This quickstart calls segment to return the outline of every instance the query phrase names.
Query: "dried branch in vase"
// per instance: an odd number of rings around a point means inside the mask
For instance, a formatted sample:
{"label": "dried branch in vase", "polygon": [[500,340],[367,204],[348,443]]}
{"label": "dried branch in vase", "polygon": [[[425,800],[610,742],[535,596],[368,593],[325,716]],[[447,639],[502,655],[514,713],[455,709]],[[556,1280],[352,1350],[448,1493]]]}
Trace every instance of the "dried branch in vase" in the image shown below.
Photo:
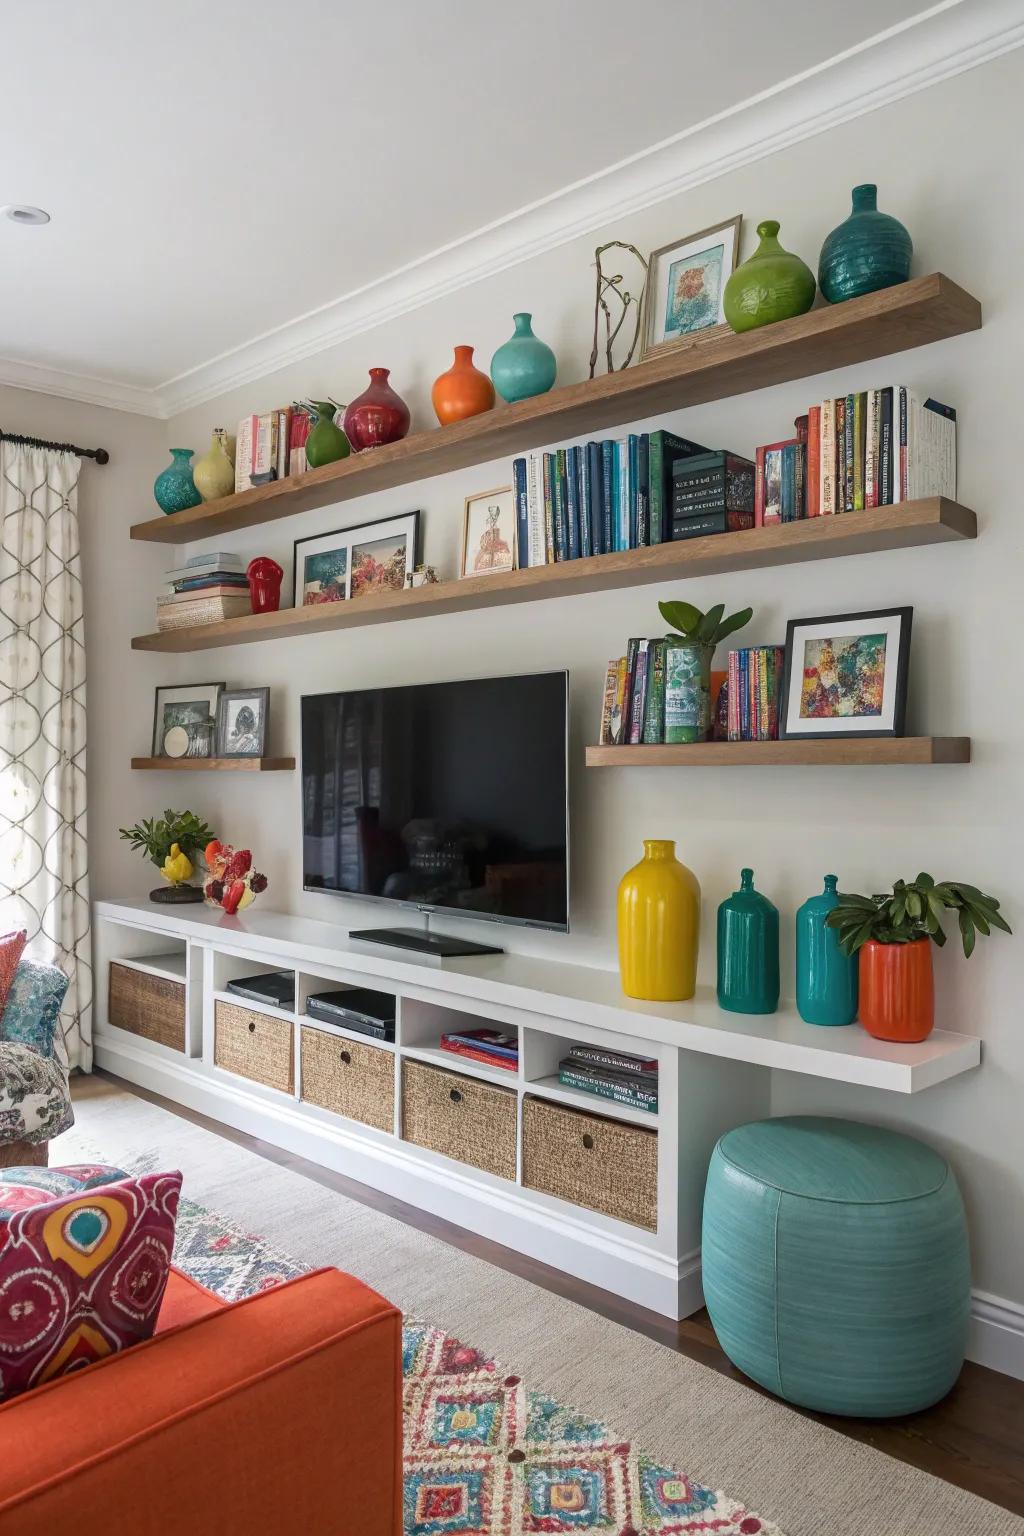
{"label": "dried branch in vase", "polygon": [[[589,378],[595,377],[600,348],[600,335],[603,319],[606,368],[609,373],[616,371],[613,349],[632,311],[633,321],[631,339],[621,369],[628,368],[636,350],[640,334],[643,300],[648,274],[648,264],[636,247],[627,242],[611,241],[597,248],[595,255],[596,276],[593,339]],[[634,257],[642,270],[639,292],[635,294],[625,287],[625,276],[621,273],[607,275],[602,266],[607,253],[614,250],[626,251]]]}

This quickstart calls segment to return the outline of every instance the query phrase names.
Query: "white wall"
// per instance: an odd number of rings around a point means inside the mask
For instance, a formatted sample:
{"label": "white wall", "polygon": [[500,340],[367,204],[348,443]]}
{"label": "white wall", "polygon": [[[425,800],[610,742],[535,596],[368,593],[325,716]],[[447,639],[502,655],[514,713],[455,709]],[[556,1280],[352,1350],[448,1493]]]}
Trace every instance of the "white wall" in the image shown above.
{"label": "white wall", "polygon": [[[581,597],[174,658],[158,665],[126,651],[119,605],[117,646],[91,671],[115,696],[101,716],[119,744],[109,766],[118,783],[117,817],[109,794],[93,820],[94,839],[106,846],[116,821],[145,800],[154,808],[181,797],[177,781],[148,780],[144,796],[126,772],[125,710],[141,709],[132,745],[145,749],[150,716],[139,700],[155,675],[273,685],[273,751],[297,753],[299,696],[303,691],[567,667],[572,679],[572,932],[569,938],[507,930],[506,946],[604,966],[613,964],[615,885],[647,836],[673,836],[704,887],[701,979],[714,980],[714,911],[748,862],[783,914],[784,991],[792,993],[792,913],[832,870],[847,889],[875,890],[921,869],[974,882],[1003,898],[1010,921],[1022,928],[1020,633],[1019,362],[1024,342],[1024,294],[1019,277],[1024,231],[1021,200],[999,125],[1019,119],[1024,53],[1019,52],[561,247],[171,422],[166,441],[204,447],[211,428],[303,395],[354,397],[372,364],[387,365],[419,428],[430,426],[429,386],[458,343],[474,343],[484,367],[518,309],[533,310],[537,332],[557,349],[561,384],[586,376],[594,249],[599,240],[620,234],[646,250],[742,211],[748,255],[759,218],[779,217],[783,243],[814,265],[822,237],[848,212],[851,185],[875,179],[882,207],[903,218],[915,238],[915,273],[943,270],[982,298],[985,330],[919,351],[659,419],[706,443],[743,451],[788,434],[794,416],[825,396],[897,380],[953,403],[960,413],[961,499],[980,515],[978,543],[697,580],[684,593],[699,605],[755,605],[748,641],[782,640],[787,618],[904,603],[915,605],[909,730],[972,735],[975,761],[968,767],[922,769],[584,771],[583,746],[595,736],[604,666],[632,634],[659,633],[658,588]],[[1024,1071],[1021,942],[998,936],[966,964],[952,943],[937,957],[939,1025],[982,1035],[986,1047],[981,1071],[908,1101],[852,1088],[827,1089],[781,1073],[774,1087],[776,1111],[825,1109],[917,1130],[950,1154],[967,1192],[979,1287],[1024,1302],[1021,1099]],[[251,845],[272,883],[264,903],[346,924],[382,920],[382,911],[300,892],[298,779],[189,779],[188,798],[231,841]],[[293,538],[420,506],[426,513],[426,558],[451,577],[456,567],[463,496],[509,480],[507,460],[238,534],[227,541],[247,555],[268,551],[289,568]],[[125,585],[146,584],[154,564],[144,548],[126,549],[121,516],[109,537]],[[103,846],[98,894],[124,894],[123,864]],[[137,475],[141,511],[156,460]],[[147,608],[132,590],[120,601]]]}

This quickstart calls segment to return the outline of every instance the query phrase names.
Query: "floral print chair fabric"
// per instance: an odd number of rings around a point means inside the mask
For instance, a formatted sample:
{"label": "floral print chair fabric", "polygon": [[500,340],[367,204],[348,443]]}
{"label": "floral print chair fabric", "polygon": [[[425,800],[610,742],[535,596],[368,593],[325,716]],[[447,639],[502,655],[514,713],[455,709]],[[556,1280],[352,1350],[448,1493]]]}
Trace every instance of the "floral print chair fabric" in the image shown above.
{"label": "floral print chair fabric", "polygon": [[68,1057],[58,1017],[69,979],[59,969],[22,958],[0,1022],[0,1166],[45,1164],[48,1159],[48,1142],[74,1122],[68,1086]]}

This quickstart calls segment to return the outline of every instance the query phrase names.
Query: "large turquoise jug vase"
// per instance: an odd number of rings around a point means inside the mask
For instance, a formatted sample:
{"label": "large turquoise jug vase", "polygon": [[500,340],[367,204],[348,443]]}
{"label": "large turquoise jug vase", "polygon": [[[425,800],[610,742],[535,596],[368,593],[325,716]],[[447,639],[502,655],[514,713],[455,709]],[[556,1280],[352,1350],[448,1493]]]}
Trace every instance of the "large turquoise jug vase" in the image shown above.
{"label": "large turquoise jug vase", "polygon": [[877,187],[873,184],[864,184],[853,188],[851,215],[827,236],[820,253],[818,280],[822,295],[832,304],[907,281],[909,277],[913,246],[908,230],[897,219],[877,210]]}
{"label": "large turquoise jug vase", "polygon": [[770,900],[754,889],[752,869],[741,870],[741,887],[719,906],[717,920],[717,991],[719,1006],[729,1011],[751,1014],[767,1014],[776,1011],[779,998],[779,913]]}
{"label": "large turquoise jug vase", "polygon": [[191,462],[194,450],[186,448],[171,448],[172,462],[156,478],[154,485],[154,497],[161,510],[168,515],[200,505],[203,500],[195,484]]}
{"label": "large turquoise jug vase", "polygon": [[839,1026],[852,1024],[856,1018],[858,998],[858,957],[848,957],[841,950],[835,930],[826,926],[826,917],[839,903],[836,874],[825,875],[823,893],[811,897],[801,905],[796,914],[796,995],[799,1014],[806,1023],[822,1026]]}

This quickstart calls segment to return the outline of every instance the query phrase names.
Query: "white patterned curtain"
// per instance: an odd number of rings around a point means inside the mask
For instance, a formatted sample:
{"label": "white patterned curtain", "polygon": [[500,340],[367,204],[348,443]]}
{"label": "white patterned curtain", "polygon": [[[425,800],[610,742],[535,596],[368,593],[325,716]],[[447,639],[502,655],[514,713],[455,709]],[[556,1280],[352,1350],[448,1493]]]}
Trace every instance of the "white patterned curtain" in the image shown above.
{"label": "white patterned curtain", "polygon": [[31,957],[58,965],[71,979],[61,1019],[71,1065],[90,1070],[92,985],[86,834],[86,670],[77,496],[80,461],[73,454],[0,441],[0,932],[26,927]]}

